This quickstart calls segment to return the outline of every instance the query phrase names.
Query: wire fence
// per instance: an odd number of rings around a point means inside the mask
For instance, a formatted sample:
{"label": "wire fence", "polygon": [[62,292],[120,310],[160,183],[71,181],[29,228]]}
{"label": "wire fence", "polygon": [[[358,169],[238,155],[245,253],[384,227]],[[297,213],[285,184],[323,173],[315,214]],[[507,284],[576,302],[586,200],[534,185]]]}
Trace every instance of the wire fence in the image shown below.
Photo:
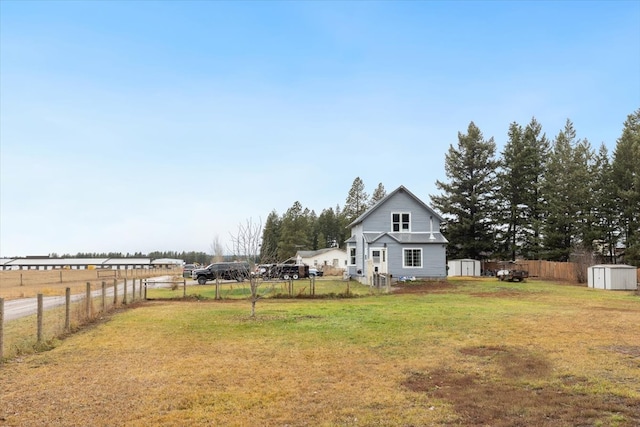
{"label": "wire fence", "polygon": [[4,298],[0,298],[0,361],[46,349],[52,347],[54,341],[78,329],[83,325],[96,321],[105,314],[118,308],[144,299],[144,279],[128,279],[120,280],[115,279],[108,281],[103,281],[98,285],[87,282],[85,292],[72,294],[68,286],[62,295],[44,295],[40,292],[36,297],[4,301]]}

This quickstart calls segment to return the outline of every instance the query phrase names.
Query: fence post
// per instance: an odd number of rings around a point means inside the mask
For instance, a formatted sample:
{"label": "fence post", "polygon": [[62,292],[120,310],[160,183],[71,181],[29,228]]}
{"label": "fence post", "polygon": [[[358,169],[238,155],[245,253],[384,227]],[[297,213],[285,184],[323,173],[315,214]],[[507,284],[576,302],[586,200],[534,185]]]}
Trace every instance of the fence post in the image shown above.
{"label": "fence post", "polygon": [[102,281],[101,288],[101,299],[102,311],[103,313],[106,312],[106,282],[104,281]]}
{"label": "fence post", "polygon": [[114,307],[117,306],[117,279],[115,279],[113,280],[114,296]]}
{"label": "fence post", "polygon": [[86,286],[86,318],[89,319],[91,318],[91,283],[87,281]]}
{"label": "fence post", "polygon": [[70,327],[70,317],[71,295],[71,290],[68,286],[65,290],[65,331],[69,333]]}
{"label": "fence post", "polygon": [[4,298],[0,298],[0,364],[4,363],[3,362],[3,339],[4,327],[3,329],[4,321]]}
{"label": "fence post", "polygon": [[[132,301],[130,302],[135,302],[136,296],[136,280],[134,277],[132,280]],[[134,270],[133,270],[134,272],[136,271]]]}
{"label": "fence post", "polygon": [[123,304],[127,305],[127,279],[125,276],[124,283],[124,287],[123,300]]}
{"label": "fence post", "polygon": [[38,292],[37,297],[37,342],[40,343],[42,342],[43,334],[43,294]]}
{"label": "fence post", "polygon": [[146,302],[147,298],[147,281],[145,278],[144,283],[144,299]]}
{"label": "fence post", "polygon": [[186,297],[186,279],[183,279],[183,297]]}

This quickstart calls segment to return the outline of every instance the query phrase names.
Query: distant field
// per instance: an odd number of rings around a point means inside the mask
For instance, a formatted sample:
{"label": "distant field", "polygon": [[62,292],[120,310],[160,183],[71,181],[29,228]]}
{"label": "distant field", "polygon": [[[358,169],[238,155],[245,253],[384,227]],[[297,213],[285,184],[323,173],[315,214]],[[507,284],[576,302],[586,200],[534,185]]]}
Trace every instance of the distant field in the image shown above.
{"label": "distant field", "polygon": [[12,360],[0,367],[0,425],[55,425],[190,426],[194,425],[269,426],[604,426],[633,427],[640,425],[640,297],[632,292],[610,292],[544,282],[507,283],[486,279],[404,285],[389,295],[363,293],[354,299],[266,299],[258,302],[257,319],[250,319],[248,300],[152,301],[135,306],[59,343],[53,350]]}
{"label": "distant field", "polygon": [[6,270],[0,271],[0,297],[7,299],[33,297],[40,293],[47,295],[64,295],[64,288],[70,287],[73,293],[83,292],[86,288],[86,283],[89,282],[97,286],[103,281],[112,282],[116,278],[120,279],[127,278],[143,278],[164,275],[173,273],[179,277],[181,270],[170,270],[162,269],[146,270],[142,269],[132,270],[108,270],[104,269],[94,270],[83,270],[59,269],[57,270]]}

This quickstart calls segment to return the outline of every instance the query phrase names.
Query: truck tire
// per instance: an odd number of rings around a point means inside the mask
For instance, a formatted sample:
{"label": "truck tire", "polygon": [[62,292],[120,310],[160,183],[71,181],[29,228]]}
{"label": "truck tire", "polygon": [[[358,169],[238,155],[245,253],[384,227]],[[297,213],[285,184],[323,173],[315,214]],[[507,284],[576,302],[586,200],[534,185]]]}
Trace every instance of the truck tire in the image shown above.
{"label": "truck tire", "polygon": [[289,280],[289,276],[288,274],[284,274],[283,277],[284,280]]}
{"label": "truck tire", "polygon": [[299,277],[298,274],[293,274],[292,278],[295,280],[298,280]]}
{"label": "truck tire", "polygon": [[207,281],[207,279],[205,277],[201,276],[200,275],[197,279],[198,284],[203,285],[205,285]]}

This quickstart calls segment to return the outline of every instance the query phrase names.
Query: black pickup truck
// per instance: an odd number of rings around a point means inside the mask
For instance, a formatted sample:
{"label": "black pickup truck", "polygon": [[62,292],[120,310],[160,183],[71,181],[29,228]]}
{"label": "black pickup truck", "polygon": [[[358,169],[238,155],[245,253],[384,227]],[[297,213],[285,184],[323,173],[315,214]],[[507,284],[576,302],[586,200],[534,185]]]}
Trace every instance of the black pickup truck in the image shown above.
{"label": "black pickup truck", "polygon": [[192,271],[192,278],[197,280],[198,284],[204,285],[208,281],[212,281],[217,279],[224,280],[235,280],[239,282],[243,281],[249,277],[249,263],[239,263],[214,263],[202,269],[197,269]]}
{"label": "black pickup truck", "polygon": [[265,265],[261,265],[262,277],[269,279],[282,279],[287,280],[292,279],[296,280],[302,278],[309,278],[309,266],[305,265],[283,264],[267,264]]}

